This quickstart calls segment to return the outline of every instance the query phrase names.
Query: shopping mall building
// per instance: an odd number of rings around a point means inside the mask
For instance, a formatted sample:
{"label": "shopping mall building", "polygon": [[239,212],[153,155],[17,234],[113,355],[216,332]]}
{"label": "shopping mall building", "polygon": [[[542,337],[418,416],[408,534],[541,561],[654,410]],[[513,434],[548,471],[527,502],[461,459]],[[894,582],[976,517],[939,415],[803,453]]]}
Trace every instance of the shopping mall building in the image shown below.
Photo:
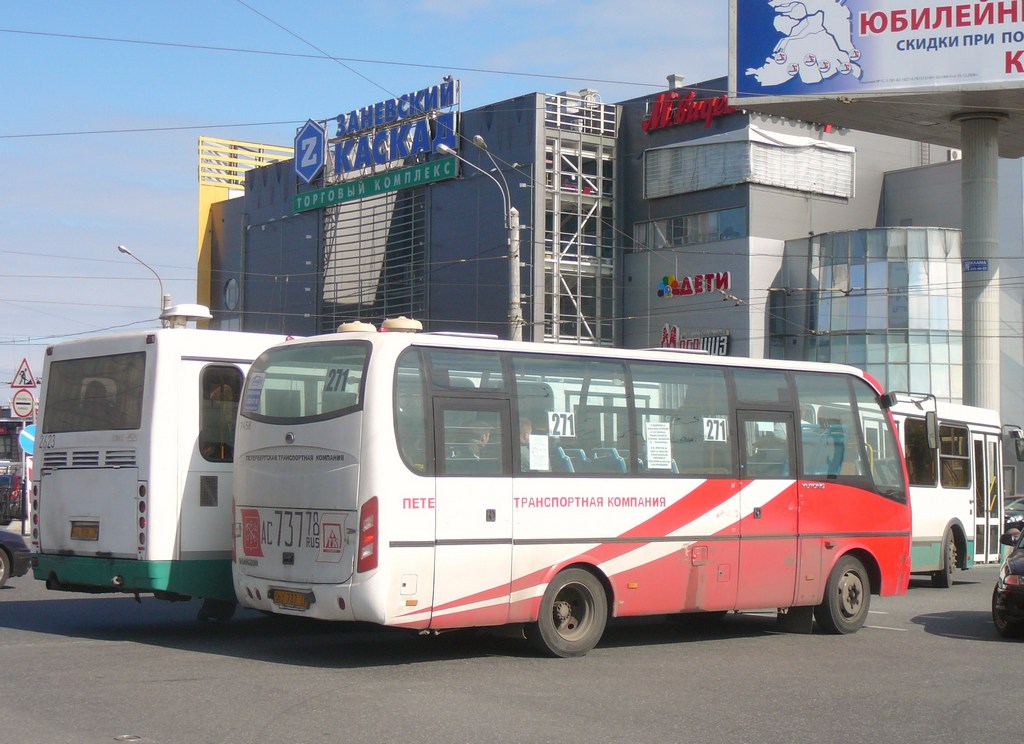
{"label": "shopping mall building", "polygon": [[[960,152],[945,147],[733,109],[721,78],[685,88],[673,74],[661,93],[616,103],[604,102],[594,90],[525,95],[462,112],[457,81],[448,79],[389,101],[371,102],[328,122],[309,122],[296,137],[296,148],[274,154],[244,143],[222,143],[201,151],[199,301],[211,305],[214,327],[304,335],[332,332],[341,322],[407,315],[422,320],[426,329],[476,332],[508,337],[518,326],[524,340],[620,347],[673,346],[703,348],[712,354],[834,361],[865,368],[889,389],[927,392],[955,402],[963,401],[963,374],[960,229]],[[1003,422],[1024,424],[1021,267],[1024,256],[1024,171],[1017,161],[1000,161],[1001,319],[1001,396]],[[518,212],[519,298],[510,295],[512,214]],[[1014,468],[1007,469],[1006,493],[1018,491]]]}

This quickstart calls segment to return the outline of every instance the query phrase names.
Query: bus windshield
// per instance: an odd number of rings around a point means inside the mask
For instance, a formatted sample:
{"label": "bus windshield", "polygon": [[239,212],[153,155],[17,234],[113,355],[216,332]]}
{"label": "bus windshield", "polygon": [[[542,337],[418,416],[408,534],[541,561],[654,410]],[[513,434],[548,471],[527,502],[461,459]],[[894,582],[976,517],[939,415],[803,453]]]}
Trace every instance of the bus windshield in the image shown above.
{"label": "bus windshield", "polygon": [[146,357],[143,351],[53,362],[49,369],[43,415],[42,429],[43,433],[57,433],[139,429],[141,425]]}
{"label": "bus windshield", "polygon": [[263,354],[254,364],[247,379],[242,408],[242,416],[267,423],[292,423],[324,420],[357,410],[362,406],[365,372],[369,355],[369,345],[360,342],[277,347]]}

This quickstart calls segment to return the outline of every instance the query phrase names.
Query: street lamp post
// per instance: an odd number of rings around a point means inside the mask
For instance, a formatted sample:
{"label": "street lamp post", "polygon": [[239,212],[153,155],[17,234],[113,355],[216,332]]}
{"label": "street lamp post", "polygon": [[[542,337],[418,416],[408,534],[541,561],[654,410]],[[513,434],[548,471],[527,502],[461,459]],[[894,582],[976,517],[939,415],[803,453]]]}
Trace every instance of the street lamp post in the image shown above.
{"label": "street lamp post", "polygon": [[521,286],[520,231],[519,212],[511,203],[511,193],[507,183],[493,156],[488,149],[486,143],[480,135],[476,135],[473,139],[474,144],[484,151],[488,156],[502,180],[498,180],[494,175],[459,155],[457,151],[445,144],[437,145],[438,152],[455,157],[463,163],[485,175],[493,181],[501,193],[508,236],[509,258],[509,307],[508,316],[510,341],[521,341],[523,321],[521,302]]}
{"label": "street lamp post", "polygon": [[161,299],[160,311],[161,313],[161,322],[163,327],[169,327],[169,321],[162,316],[170,309],[170,295],[164,292],[162,280],[159,275],[153,268],[133,254],[132,252],[123,245],[118,245],[117,250],[121,253],[128,256],[136,261],[149,270],[156,278],[159,284]]}

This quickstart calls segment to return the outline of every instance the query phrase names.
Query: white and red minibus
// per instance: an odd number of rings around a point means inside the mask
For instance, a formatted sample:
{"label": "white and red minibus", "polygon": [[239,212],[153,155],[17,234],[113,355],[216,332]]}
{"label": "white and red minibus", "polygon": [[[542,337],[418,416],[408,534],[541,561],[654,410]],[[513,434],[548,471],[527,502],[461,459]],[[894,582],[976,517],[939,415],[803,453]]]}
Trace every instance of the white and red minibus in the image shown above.
{"label": "white and red minibus", "polygon": [[236,439],[233,578],[240,604],[259,610],[339,621],[365,621],[427,632],[466,627],[519,625],[541,651],[558,656],[582,656],[599,642],[609,617],[772,608],[788,627],[810,632],[814,619],[826,633],[852,633],[865,622],[871,594],[900,595],[909,586],[911,517],[904,466],[883,392],[861,372],[851,367],[703,356],[675,351],[627,351],[512,342],[440,333],[351,332],[328,335],[271,347],[254,362],[243,393]]}

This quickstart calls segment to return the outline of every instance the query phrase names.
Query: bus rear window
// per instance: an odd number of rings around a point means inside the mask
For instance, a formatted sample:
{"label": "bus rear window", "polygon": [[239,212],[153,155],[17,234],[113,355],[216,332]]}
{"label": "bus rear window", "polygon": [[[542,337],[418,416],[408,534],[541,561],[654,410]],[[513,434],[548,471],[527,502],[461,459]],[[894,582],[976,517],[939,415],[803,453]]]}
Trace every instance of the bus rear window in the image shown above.
{"label": "bus rear window", "polygon": [[144,351],[131,353],[56,361],[49,366],[46,384],[42,429],[43,433],[56,433],[139,429],[141,424],[146,359]]}
{"label": "bus rear window", "polygon": [[326,419],[361,409],[369,345],[361,342],[331,342],[275,347],[262,354],[253,365],[248,375],[242,401],[242,416],[256,420],[271,422],[294,422]]}

